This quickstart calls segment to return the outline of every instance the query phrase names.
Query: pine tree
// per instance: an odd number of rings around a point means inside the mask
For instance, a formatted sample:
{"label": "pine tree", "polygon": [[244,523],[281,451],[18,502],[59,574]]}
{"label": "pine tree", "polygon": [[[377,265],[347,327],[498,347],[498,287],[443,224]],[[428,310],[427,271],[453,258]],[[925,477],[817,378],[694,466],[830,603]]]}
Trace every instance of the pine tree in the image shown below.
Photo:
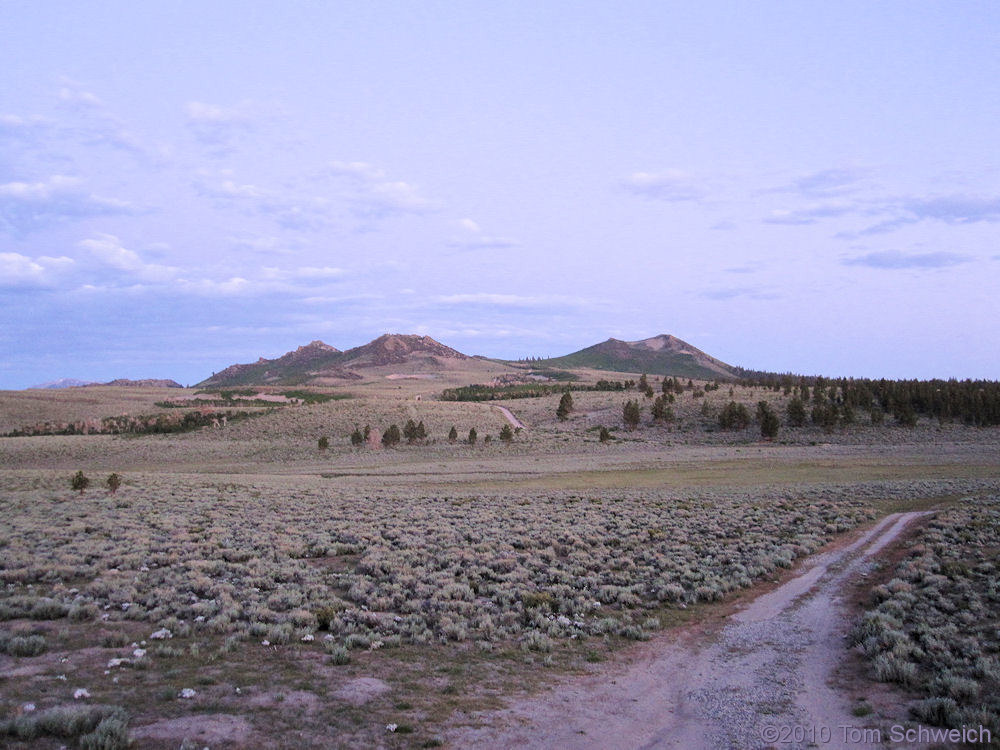
{"label": "pine tree", "polygon": [[77,491],[82,495],[90,483],[89,478],[85,476],[81,469],[71,478],[71,488],[76,491]]}
{"label": "pine tree", "polygon": [[472,427],[469,432],[467,441],[470,446],[474,446],[476,443],[478,437],[476,429]]}
{"label": "pine tree", "polygon": [[116,473],[112,473],[107,477],[106,484],[111,495],[112,494],[116,494],[122,482],[122,479],[120,475]]}
{"label": "pine tree", "polygon": [[668,399],[666,395],[659,395],[654,401],[652,407],[652,415],[655,420],[670,421],[674,420],[674,415],[672,409],[670,408]]}
{"label": "pine tree", "polygon": [[646,373],[644,373],[640,376],[637,387],[640,392],[645,392],[649,387],[648,379]]}
{"label": "pine tree", "polygon": [[[358,447],[364,443],[366,439],[356,424],[354,431],[351,433],[350,438],[352,446]],[[367,427],[366,430],[367,433]]]}
{"label": "pine tree", "polygon": [[789,425],[795,427],[800,427],[804,425],[806,420],[806,411],[803,401],[799,398],[793,398],[788,403],[786,407],[786,414]]}
{"label": "pine tree", "polygon": [[744,404],[732,401],[722,409],[719,415],[719,424],[722,429],[745,429],[750,423],[750,415]]}
{"label": "pine tree", "polygon": [[423,422],[422,420],[418,422],[416,430],[416,436],[418,440],[423,441],[427,439],[427,433]]}
{"label": "pine tree", "polygon": [[403,436],[407,441],[408,444],[413,444],[417,438],[417,426],[413,419],[409,419],[404,426],[403,431]]}
{"label": "pine tree", "polygon": [[383,433],[381,442],[384,447],[390,448],[398,444],[401,439],[400,431],[397,425],[393,424]]}
{"label": "pine tree", "polygon": [[780,426],[780,422],[777,415],[767,402],[761,401],[758,405],[757,413],[761,434],[764,438],[770,440],[777,436]]}
{"label": "pine tree", "polygon": [[557,417],[561,420],[566,420],[574,407],[572,395],[568,390],[562,396],[556,411]]}
{"label": "pine tree", "polygon": [[635,430],[639,424],[641,416],[640,406],[638,401],[628,400],[623,407],[623,419],[624,423],[629,430]]}
{"label": "pine tree", "polygon": [[499,434],[500,440],[504,442],[511,442],[513,439],[513,432],[511,427],[509,424],[505,424],[502,428]]}
{"label": "pine tree", "polygon": [[458,435],[457,428],[453,425],[450,430],[448,434],[448,439],[451,444],[457,441]]}
{"label": "pine tree", "polygon": [[327,436],[323,436],[318,439],[318,448],[321,452],[329,448],[329,440]]}
{"label": "pine tree", "polygon": [[610,431],[605,427],[601,425],[599,433],[599,441],[602,443],[606,442],[612,439]]}

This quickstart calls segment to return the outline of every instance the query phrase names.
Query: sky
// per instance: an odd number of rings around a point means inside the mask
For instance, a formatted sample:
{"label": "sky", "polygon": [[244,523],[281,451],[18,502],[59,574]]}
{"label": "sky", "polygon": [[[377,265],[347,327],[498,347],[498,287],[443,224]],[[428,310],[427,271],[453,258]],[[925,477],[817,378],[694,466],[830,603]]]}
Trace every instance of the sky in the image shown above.
{"label": "sky", "polygon": [[231,364],[275,356],[317,339],[345,350],[387,332],[426,334],[466,353],[508,358],[563,355],[611,337],[632,340],[670,333],[731,364],[769,371],[879,378],[1000,378],[1000,4],[989,2],[772,2],[434,2],[101,1],[4,0],[0,17],[0,389],[18,389],[54,379],[170,378],[192,385]]}

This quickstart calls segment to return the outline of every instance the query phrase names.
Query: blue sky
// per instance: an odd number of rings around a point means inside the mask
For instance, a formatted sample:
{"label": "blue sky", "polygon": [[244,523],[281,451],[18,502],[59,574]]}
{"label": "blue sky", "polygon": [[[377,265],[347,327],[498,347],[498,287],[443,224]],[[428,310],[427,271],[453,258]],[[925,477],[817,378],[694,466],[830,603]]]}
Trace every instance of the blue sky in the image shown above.
{"label": "blue sky", "polygon": [[878,377],[1000,377],[1000,141],[1000,6],[988,2],[447,3],[423,2],[9,2],[0,21],[0,388],[19,388],[55,378],[169,377],[191,384],[230,364],[275,356],[316,338],[346,349],[386,332],[425,333],[463,351],[501,357],[562,355],[612,336],[631,340],[670,332],[730,363],[767,370]]}

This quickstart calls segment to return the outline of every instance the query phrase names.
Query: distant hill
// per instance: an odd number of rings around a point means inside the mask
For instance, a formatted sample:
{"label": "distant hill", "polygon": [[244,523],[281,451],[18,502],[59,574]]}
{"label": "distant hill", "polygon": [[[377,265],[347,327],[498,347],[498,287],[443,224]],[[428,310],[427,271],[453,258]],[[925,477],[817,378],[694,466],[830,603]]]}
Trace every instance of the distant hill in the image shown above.
{"label": "distant hill", "polygon": [[274,359],[261,359],[251,364],[238,364],[230,366],[198,384],[201,387],[231,387],[251,385],[299,385],[311,382],[347,381],[360,379],[364,376],[356,371],[389,366],[404,366],[407,371],[431,371],[444,367],[447,361],[467,360],[471,358],[427,336],[392,334],[385,334],[364,345],[342,351],[319,340]]}
{"label": "distant hill", "polygon": [[71,378],[63,378],[36,385],[29,386],[29,389],[58,389],[83,386],[93,384],[92,381],[87,381]]}
{"label": "distant hill", "polygon": [[53,381],[29,387],[35,389],[56,389],[82,387],[109,386],[122,387],[137,387],[184,388],[181,384],[169,379],[117,379],[107,382],[84,381],[70,378],[64,378]]}
{"label": "distant hill", "polygon": [[738,369],[712,357],[686,342],[671,335],[662,334],[645,340],[628,342],[612,338],[568,355],[531,362],[536,366],[568,369],[583,368],[634,373],[644,373],[706,380],[739,378]]}
{"label": "distant hill", "polygon": [[184,386],[171,379],[117,379],[104,383],[89,383],[88,386],[98,386],[96,385],[123,387],[136,387],[183,388]]}

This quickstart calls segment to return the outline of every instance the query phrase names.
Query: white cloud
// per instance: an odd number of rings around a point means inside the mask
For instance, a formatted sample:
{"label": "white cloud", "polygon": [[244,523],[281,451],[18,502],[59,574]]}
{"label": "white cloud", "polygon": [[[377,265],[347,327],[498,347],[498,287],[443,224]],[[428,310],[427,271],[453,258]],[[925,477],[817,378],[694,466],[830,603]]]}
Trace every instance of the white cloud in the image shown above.
{"label": "white cloud", "polygon": [[183,279],[178,279],[176,284],[178,291],[201,296],[231,296],[244,295],[254,291],[255,285],[247,279],[242,277],[233,277],[220,281],[206,279],[197,279],[193,280]]}
{"label": "white cloud", "polygon": [[87,191],[80,179],[63,175],[54,175],[46,180],[35,182],[11,182],[0,185],[0,228],[15,234],[22,234],[33,231],[50,224],[102,215],[135,213],[134,207],[126,201],[101,197]]}
{"label": "white cloud", "polygon": [[86,90],[81,83],[65,77],[60,79],[61,86],[57,95],[59,100],[62,104],[74,107],[88,109],[103,109],[104,103],[100,98],[90,91]]}
{"label": "white cloud", "polygon": [[37,288],[54,286],[60,276],[73,267],[75,263],[74,259],[64,256],[55,257],[45,256],[34,258],[17,253],[6,252],[0,254],[0,288]]}
{"label": "white cloud", "polygon": [[254,130],[260,118],[256,115],[258,106],[251,102],[244,102],[235,107],[227,107],[196,101],[189,101],[184,107],[187,120],[186,125],[196,140],[214,156],[220,156],[228,154],[235,150],[240,138]]}
{"label": "white cloud", "polygon": [[144,262],[137,253],[124,247],[116,236],[104,234],[94,239],[84,240],[78,243],[80,247],[90,252],[93,257],[109,268],[124,272],[137,280],[147,282],[167,282],[178,274],[178,268]]}
{"label": "white cloud", "polygon": [[586,299],[561,295],[547,295],[527,296],[510,294],[488,293],[462,293],[464,294],[441,295],[434,298],[436,302],[448,305],[460,305],[464,304],[485,305],[504,307],[572,306],[586,305],[590,303]]}
{"label": "white cloud", "polygon": [[299,280],[322,281],[340,278],[347,273],[344,269],[335,267],[314,267],[307,266],[291,269],[283,269],[271,267],[262,268],[262,276],[267,279],[284,280]]}
{"label": "white cloud", "polygon": [[691,201],[701,199],[704,195],[704,189],[697,185],[690,175],[680,170],[674,169],[670,169],[658,172],[635,172],[625,179],[622,183],[623,188],[629,192],[647,198],[672,202]]}
{"label": "white cloud", "polygon": [[319,196],[304,196],[281,192],[249,183],[241,183],[229,178],[217,183],[207,179],[200,179],[196,184],[197,189],[204,195],[215,199],[218,203],[233,207],[249,215],[266,216],[275,220],[283,228],[297,230],[318,229],[330,226],[332,205],[329,199]]}
{"label": "white cloud", "polygon": [[339,178],[346,184],[346,188],[340,196],[353,206],[353,212],[360,217],[377,219],[406,214],[423,214],[435,211],[440,208],[439,204],[422,196],[417,186],[404,181],[388,180],[385,171],[365,162],[342,162],[336,161],[328,165],[327,173],[331,176]]}
{"label": "white cloud", "polygon": [[467,233],[462,237],[454,238],[447,243],[449,247],[466,250],[493,249],[501,249],[515,247],[521,243],[510,238],[485,235],[478,223],[469,218],[463,218],[454,223]]}

